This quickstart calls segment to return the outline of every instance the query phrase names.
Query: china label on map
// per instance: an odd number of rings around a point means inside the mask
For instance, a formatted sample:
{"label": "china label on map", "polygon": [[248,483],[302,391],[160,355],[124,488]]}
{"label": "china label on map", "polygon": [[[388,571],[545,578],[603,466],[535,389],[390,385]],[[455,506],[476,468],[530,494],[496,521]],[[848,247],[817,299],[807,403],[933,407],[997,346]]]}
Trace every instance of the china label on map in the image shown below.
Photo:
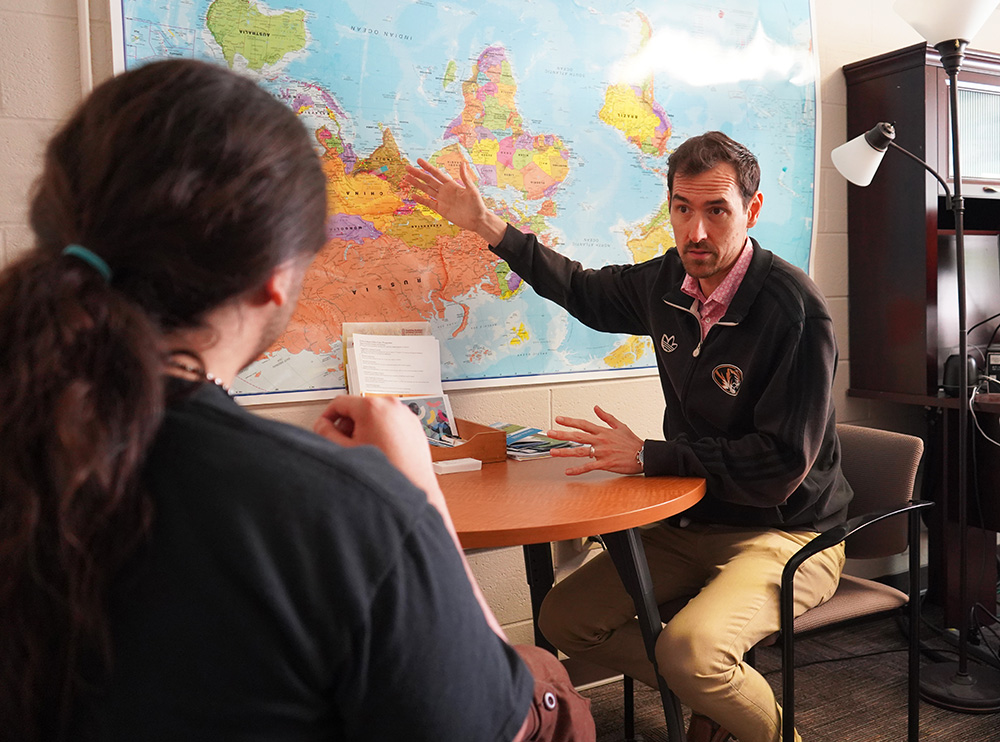
{"label": "china label on map", "polygon": [[650,339],[594,332],[538,296],[479,239],[413,202],[403,179],[406,164],[424,158],[458,178],[460,162],[470,163],[489,206],[516,228],[536,233],[545,244],[590,267],[643,262],[672,249],[666,186],[667,158],[681,140],[717,128],[751,147],[761,162],[765,205],[753,235],[766,247],[803,268],[808,268],[813,219],[816,140],[815,72],[809,0],[725,0],[715,5],[683,0],[672,2],[595,0],[585,5],[557,0],[469,0],[390,2],[376,0],[122,0],[125,67],[160,58],[193,57],[227,66],[250,77],[293,109],[313,137],[328,183],[327,243],[308,272],[296,313],[283,336],[233,384],[234,392],[253,400],[328,392],[345,386],[340,326],[345,322],[429,321],[441,345],[443,380],[454,387],[587,378],[595,374],[650,373],[656,366]]}

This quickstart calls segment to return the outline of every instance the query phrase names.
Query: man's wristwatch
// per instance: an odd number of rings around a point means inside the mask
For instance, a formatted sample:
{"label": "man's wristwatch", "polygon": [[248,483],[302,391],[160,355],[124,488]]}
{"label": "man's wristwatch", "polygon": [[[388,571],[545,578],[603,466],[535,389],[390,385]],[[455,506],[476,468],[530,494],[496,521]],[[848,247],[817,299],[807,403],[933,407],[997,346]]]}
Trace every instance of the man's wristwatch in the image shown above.
{"label": "man's wristwatch", "polygon": [[637,452],[636,455],[636,461],[640,467],[640,468],[644,470],[644,443]]}

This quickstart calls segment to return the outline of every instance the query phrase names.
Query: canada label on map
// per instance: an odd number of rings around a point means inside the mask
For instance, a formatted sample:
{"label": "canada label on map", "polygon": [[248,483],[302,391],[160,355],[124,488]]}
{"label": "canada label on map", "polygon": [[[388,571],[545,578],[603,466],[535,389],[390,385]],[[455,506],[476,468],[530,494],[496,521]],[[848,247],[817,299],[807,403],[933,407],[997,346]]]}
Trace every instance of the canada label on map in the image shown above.
{"label": "canada label on map", "polygon": [[816,145],[815,66],[809,0],[727,0],[714,5],[692,2],[566,2],[558,0],[468,0],[391,2],[380,0],[121,0],[122,48],[117,51],[127,68],[157,58],[192,57],[219,63],[251,77],[294,110],[313,137],[328,182],[327,242],[308,272],[296,311],[285,333],[231,387],[247,401],[279,401],[294,396],[326,396],[344,387],[341,327],[344,322],[428,321],[440,343],[445,389],[656,373],[651,338],[597,333],[538,296],[478,238],[413,202],[403,179],[406,165],[422,157],[458,178],[460,162],[470,163],[488,206],[516,228],[536,233],[544,244],[590,267],[653,260],[674,246],[667,205],[666,168],[669,153],[687,137],[718,128],[748,146],[760,159],[765,206],[753,234],[765,247],[807,270],[813,224]]}

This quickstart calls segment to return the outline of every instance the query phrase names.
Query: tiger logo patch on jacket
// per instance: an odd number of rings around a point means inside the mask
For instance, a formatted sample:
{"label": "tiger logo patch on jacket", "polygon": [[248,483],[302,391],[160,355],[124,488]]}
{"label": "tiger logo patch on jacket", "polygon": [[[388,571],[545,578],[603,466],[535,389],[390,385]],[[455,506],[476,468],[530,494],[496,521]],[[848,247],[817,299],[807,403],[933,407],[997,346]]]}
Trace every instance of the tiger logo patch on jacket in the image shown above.
{"label": "tiger logo patch on jacket", "polygon": [[727,394],[734,397],[738,395],[743,381],[743,372],[736,366],[729,364],[722,364],[713,369],[712,373],[712,377],[716,384]]}

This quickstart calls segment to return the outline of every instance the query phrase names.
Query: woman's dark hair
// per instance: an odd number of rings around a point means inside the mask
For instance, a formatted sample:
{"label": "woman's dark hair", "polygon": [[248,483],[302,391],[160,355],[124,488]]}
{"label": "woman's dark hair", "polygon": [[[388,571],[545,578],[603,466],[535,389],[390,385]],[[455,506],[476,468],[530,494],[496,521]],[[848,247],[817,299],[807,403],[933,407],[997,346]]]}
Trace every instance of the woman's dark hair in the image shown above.
{"label": "woman's dark hair", "polygon": [[668,157],[668,191],[672,193],[675,174],[679,173],[686,176],[695,176],[705,172],[719,164],[728,164],[734,169],[744,206],[748,205],[759,189],[760,177],[760,168],[757,159],[749,149],[720,131],[709,131],[704,134],[687,139]]}
{"label": "woman's dark hair", "polygon": [[[206,313],[263,285],[278,264],[317,253],[325,239],[326,183],[307,132],[289,109],[251,81],[220,67],[192,61],[155,62],[116,77],[97,88],[49,143],[30,211],[36,247],[0,273],[0,723],[12,740],[63,738],[74,698],[82,690],[84,665],[106,666],[112,657],[105,608],[109,583],[146,533],[153,513],[140,484],[141,467],[163,413],[164,332],[202,326]],[[77,243],[106,261],[112,272],[109,281],[85,261],[62,250]]]}

